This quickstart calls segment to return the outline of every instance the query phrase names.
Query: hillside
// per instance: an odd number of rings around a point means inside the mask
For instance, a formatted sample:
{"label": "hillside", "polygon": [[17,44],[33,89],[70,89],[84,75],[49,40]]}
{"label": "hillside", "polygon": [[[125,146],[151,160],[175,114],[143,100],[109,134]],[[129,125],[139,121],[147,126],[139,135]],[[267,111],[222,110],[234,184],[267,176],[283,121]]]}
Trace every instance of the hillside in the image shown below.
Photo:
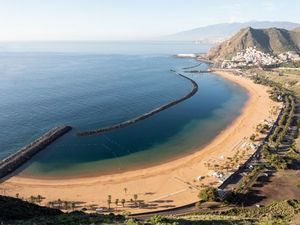
{"label": "hillside", "polygon": [[0,222],[3,221],[8,220],[27,219],[39,216],[51,216],[58,215],[62,214],[61,210],[44,207],[34,204],[23,201],[20,199],[18,199],[10,197],[2,196],[0,194]]}
{"label": "hillside", "polygon": [[259,50],[266,53],[278,54],[289,51],[299,51],[300,47],[300,32],[294,31],[290,31],[283,29],[276,28],[260,29],[255,29],[250,27],[246,27],[248,28],[241,29],[238,33],[228,40],[223,42],[219,45],[215,47],[210,49],[208,55],[210,59],[217,60],[222,60],[230,58],[238,52],[254,46]]}
{"label": "hillside", "polygon": [[181,32],[163,37],[163,39],[167,40],[180,41],[200,41],[204,42],[213,43],[219,42],[229,38],[239,31],[241,29],[245,27],[252,27],[256,29],[263,29],[272,27],[276,27],[289,30],[294,29],[300,26],[300,24],[288,22],[280,22],[258,21],[250,21],[252,22],[238,23],[224,23],[212,25],[201,27],[194,29]]}
{"label": "hillside", "polygon": [[9,197],[0,196],[0,224],[6,225],[30,225],[34,224],[45,225],[64,225],[79,224],[86,225],[93,224],[98,225],[103,224],[126,225],[155,225],[160,224],[171,225],[176,224],[180,225],[195,224],[201,224],[205,225],[214,224],[218,225],[235,224],[263,224],[273,224],[277,222],[276,224],[298,224],[299,220],[299,215],[300,203],[296,200],[277,201],[263,207],[258,208],[256,207],[249,208],[239,207],[229,207],[219,210],[212,210],[212,209],[200,211],[196,213],[187,214],[180,216],[163,217],[158,215],[140,220],[133,218],[129,218],[125,216],[110,214],[106,215],[100,214],[88,214],[81,211],[76,211],[68,213],[64,213],[59,210],[40,206]]}
{"label": "hillside", "polygon": [[293,31],[298,32],[300,32],[300,27],[296,27],[298,28],[293,29]]}

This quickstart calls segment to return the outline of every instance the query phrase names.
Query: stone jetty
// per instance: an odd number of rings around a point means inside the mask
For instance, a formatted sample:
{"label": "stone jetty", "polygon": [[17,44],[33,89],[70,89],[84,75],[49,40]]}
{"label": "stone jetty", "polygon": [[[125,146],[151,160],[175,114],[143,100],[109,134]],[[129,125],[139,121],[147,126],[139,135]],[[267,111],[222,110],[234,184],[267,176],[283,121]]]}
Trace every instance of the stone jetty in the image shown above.
{"label": "stone jetty", "polygon": [[9,156],[0,162],[0,179],[8,175],[13,172],[29,160],[36,154],[43,149],[60,137],[71,130],[72,128],[69,126],[59,126],[61,127],[56,127],[44,134],[40,137],[29,144],[20,149],[15,153]]}
{"label": "stone jetty", "polygon": [[184,75],[179,73],[172,69],[171,71],[187,80],[192,84],[192,88],[190,92],[184,96],[178,99],[166,104],[160,106],[146,113],[134,118],[114,125],[100,128],[93,130],[86,131],[78,133],[78,136],[88,136],[93,135],[100,134],[104,132],[111,131],[119,128],[123,128],[133,124],[137,122],[148,118],[156,114],[173,106],[193,96],[198,90],[198,86],[196,82],[190,78]]}

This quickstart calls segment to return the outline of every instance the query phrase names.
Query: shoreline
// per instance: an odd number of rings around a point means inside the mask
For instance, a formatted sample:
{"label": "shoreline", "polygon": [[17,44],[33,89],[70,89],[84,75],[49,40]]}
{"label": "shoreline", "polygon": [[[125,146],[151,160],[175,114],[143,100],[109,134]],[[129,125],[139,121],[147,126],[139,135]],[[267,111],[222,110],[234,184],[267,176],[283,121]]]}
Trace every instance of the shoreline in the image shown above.
{"label": "shoreline", "polygon": [[[107,203],[107,195],[112,195],[113,198],[126,198],[126,200],[135,193],[139,195],[145,202],[154,202],[158,200],[168,200],[173,207],[196,201],[199,190],[195,185],[202,184],[217,185],[219,180],[214,177],[207,176],[211,171],[204,163],[208,164],[209,160],[215,160],[216,164],[222,164],[221,155],[223,158],[232,157],[236,152],[235,146],[240,142],[245,140],[253,133],[257,124],[271,116],[269,110],[274,106],[278,106],[278,104],[269,99],[267,92],[268,88],[254,83],[248,79],[232,75],[231,73],[219,71],[214,73],[232,81],[246,89],[248,93],[249,97],[242,110],[240,115],[229,125],[216,136],[209,144],[197,149],[190,155],[162,164],[144,169],[140,169],[126,172],[94,177],[63,179],[65,180],[55,179],[48,180],[21,177],[15,176],[10,178],[2,184],[0,184],[0,188],[8,189],[7,194],[13,196],[17,193],[24,197],[40,194],[46,197],[47,201],[54,200],[60,198],[64,200],[75,201],[81,201],[106,207]],[[134,212],[143,212],[152,211],[149,209],[125,209]],[[206,176],[204,180],[200,182],[194,180],[199,176]],[[165,206],[159,203],[158,208],[152,210],[153,211]],[[129,190],[127,194],[123,192],[124,187]],[[102,193],[96,198],[93,193]]]}
{"label": "shoreline", "polygon": [[[130,168],[121,169],[117,171],[117,170],[110,172],[90,172],[84,173],[77,175],[61,175],[55,176],[48,175],[44,176],[25,174],[18,174],[18,177],[21,177],[25,179],[43,180],[47,181],[48,180],[60,181],[63,180],[86,179],[101,177],[106,176],[117,175],[121,175],[127,173],[134,172],[140,170],[145,170],[151,168],[156,167],[170,163],[179,160],[188,156],[196,153],[202,149],[204,149],[214,141],[220,135],[231,126],[235,123],[235,122],[242,114],[244,109],[248,103],[250,97],[248,92],[246,88],[239,86],[245,91],[247,96],[247,100],[243,104],[243,106],[240,111],[238,116],[236,117],[222,129],[218,132],[217,132],[216,136],[207,142],[197,147],[192,148],[182,153],[179,153],[173,156],[169,156],[168,158],[154,162],[148,163],[145,165],[140,165],[130,166]],[[225,79],[230,81],[230,79],[226,79],[226,77],[221,76]],[[215,73],[218,77],[217,73]],[[173,71],[176,73],[178,72]],[[199,64],[196,65],[199,66]]]}

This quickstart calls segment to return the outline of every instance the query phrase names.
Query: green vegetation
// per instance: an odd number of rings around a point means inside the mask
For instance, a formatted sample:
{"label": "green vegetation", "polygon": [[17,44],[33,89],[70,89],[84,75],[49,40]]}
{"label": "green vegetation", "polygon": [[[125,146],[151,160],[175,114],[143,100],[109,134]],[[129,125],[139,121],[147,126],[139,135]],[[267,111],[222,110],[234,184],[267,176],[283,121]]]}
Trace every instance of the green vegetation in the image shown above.
{"label": "green vegetation", "polygon": [[266,223],[267,222],[271,222],[276,221],[281,223],[278,224],[287,224],[291,218],[295,217],[294,216],[299,214],[300,210],[300,203],[296,200],[286,200],[284,201],[274,202],[269,205],[265,207],[240,208],[235,208],[225,211],[221,211],[209,212],[209,214],[223,215],[230,216],[238,216],[242,218],[246,218],[255,220],[257,221]]}
{"label": "green vegetation", "polygon": [[121,224],[125,221],[125,217],[120,215],[115,215],[111,214],[107,215],[87,214],[77,211],[70,213],[64,213],[58,209],[54,209],[46,207],[44,207],[15,198],[3,196],[0,196],[0,224],[23,225],[30,225],[34,224],[41,225],[47,224],[51,225],[55,225],[90,224]]}
{"label": "green vegetation", "polygon": [[207,225],[215,224],[213,225],[220,225],[239,224],[248,225],[252,224],[257,225],[264,225],[268,224],[275,225],[275,224],[284,225],[289,224],[293,219],[299,215],[300,209],[300,203],[296,200],[288,200],[282,201],[274,202],[264,207],[258,207],[246,208],[236,207],[225,210],[208,210],[201,212],[197,213],[189,214],[182,216],[167,218],[169,217],[154,216],[148,221],[144,223],[139,223],[135,221],[134,225],[148,224],[150,225],[154,224],[167,225]]}
{"label": "green vegetation", "polygon": [[35,216],[51,216],[58,215],[62,214],[62,211],[45,207],[39,206],[35,204],[23,201],[20,199],[9,197],[5,197],[0,195],[0,221],[14,219],[26,219],[31,218]]}
{"label": "green vegetation", "polygon": [[198,196],[200,200],[200,201],[204,202],[211,201],[218,201],[219,199],[219,197],[217,189],[213,187],[207,187],[203,189],[202,189],[199,194]]}
{"label": "green vegetation", "polygon": [[263,167],[261,166],[255,166],[247,175],[243,177],[241,181],[240,181],[238,185],[234,190],[235,193],[242,193],[246,191],[248,191],[248,186],[251,182],[263,169]]}
{"label": "green vegetation", "polygon": [[34,224],[41,225],[47,224],[48,225],[88,225],[92,224],[97,225],[103,224],[128,225],[196,225],[200,224],[207,225],[214,224],[219,225],[240,224],[255,224],[259,225],[266,224],[287,224],[299,214],[300,210],[300,203],[296,200],[290,200],[275,202],[264,207],[241,208],[237,207],[221,210],[206,210],[201,212],[189,214],[182,216],[163,217],[158,215],[152,217],[146,221],[139,221],[133,218],[127,218],[121,215],[107,214],[109,215],[93,214],[87,214],[83,212],[76,211],[72,213],[62,213],[60,210],[43,207],[14,198],[0,196],[0,220],[3,225],[9,224],[12,225],[30,225]]}
{"label": "green vegetation", "polygon": [[285,108],[276,128],[272,135],[270,136],[270,140],[275,144],[276,148],[281,145],[284,138],[287,134],[289,129],[292,124],[294,118],[295,108],[295,102],[294,98],[290,95],[286,95],[288,96],[285,96]]}
{"label": "green vegetation", "polygon": [[[276,95],[282,94],[284,93],[291,94],[295,96],[300,97],[300,86],[298,85],[300,82],[300,69],[283,69],[283,67],[279,67],[281,68],[278,68],[267,70],[256,68],[247,69],[246,72],[249,74],[254,74],[251,79],[255,80],[256,78],[260,80],[264,80],[265,83],[269,86],[273,88],[271,92],[270,90],[271,95],[270,97],[276,101]],[[273,98],[272,94],[274,94]]]}

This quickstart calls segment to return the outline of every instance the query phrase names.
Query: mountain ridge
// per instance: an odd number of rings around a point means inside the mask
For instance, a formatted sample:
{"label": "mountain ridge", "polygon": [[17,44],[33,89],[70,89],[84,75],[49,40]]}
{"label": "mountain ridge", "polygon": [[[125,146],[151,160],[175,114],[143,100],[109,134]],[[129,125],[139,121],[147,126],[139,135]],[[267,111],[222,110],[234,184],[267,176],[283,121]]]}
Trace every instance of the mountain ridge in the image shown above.
{"label": "mountain ridge", "polygon": [[300,27],[299,23],[288,22],[284,21],[248,21],[250,22],[236,23],[224,23],[216,24],[200,27],[193,29],[180,32],[162,37],[166,40],[181,41],[196,41],[212,43],[218,43],[227,39],[231,37],[241,29],[245,27],[252,27],[258,29],[263,29],[272,27],[276,27],[285,29],[290,30]]}
{"label": "mountain ridge", "polygon": [[232,56],[239,51],[242,51],[250,47],[254,47],[263,52],[267,53],[274,54],[274,55],[290,51],[300,52],[300,31],[291,31],[284,29],[278,28],[256,29],[251,27],[247,27],[240,30],[239,32],[229,39],[223,42],[217,46],[210,49],[208,53],[208,58],[215,60],[221,60],[228,59]]}

